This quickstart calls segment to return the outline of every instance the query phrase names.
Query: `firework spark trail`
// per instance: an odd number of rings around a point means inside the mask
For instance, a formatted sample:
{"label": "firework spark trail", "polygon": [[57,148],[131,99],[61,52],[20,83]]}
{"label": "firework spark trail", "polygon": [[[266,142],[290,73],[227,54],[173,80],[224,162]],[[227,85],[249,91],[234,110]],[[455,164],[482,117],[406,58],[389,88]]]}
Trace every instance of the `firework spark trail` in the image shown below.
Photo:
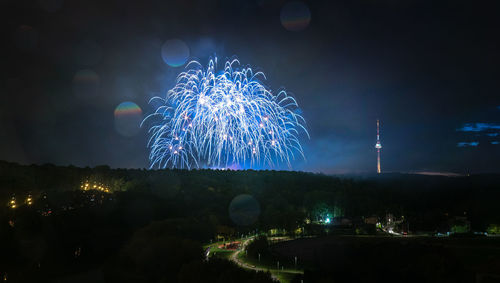
{"label": "firework spark trail", "polygon": [[149,130],[151,136],[148,144],[151,149],[150,155],[151,167],[166,168],[198,168],[203,164],[210,166],[227,166],[233,163],[240,163],[254,165],[263,163],[272,166],[278,162],[284,162],[290,167],[296,151],[303,157],[303,152],[298,138],[301,131],[308,135],[303,117],[297,113],[299,109],[296,101],[283,90],[274,95],[260,83],[259,78],[267,79],[262,72],[254,72],[250,67],[240,68],[239,60],[226,61],[222,72],[217,73],[217,58],[213,58],[205,69],[196,61],[191,61],[177,78],[176,84],[167,94],[165,98],[155,97],[149,101],[158,100],[162,103],[154,113],[146,117],[143,122],[152,119],[156,120]]}

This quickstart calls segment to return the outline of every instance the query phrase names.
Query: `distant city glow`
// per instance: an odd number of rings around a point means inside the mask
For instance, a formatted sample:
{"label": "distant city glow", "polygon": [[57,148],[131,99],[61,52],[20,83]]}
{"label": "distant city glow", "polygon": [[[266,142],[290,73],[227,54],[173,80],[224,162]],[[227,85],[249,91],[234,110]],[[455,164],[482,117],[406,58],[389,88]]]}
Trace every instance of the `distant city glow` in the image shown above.
{"label": "distant city glow", "polygon": [[458,177],[463,176],[462,174],[450,172],[442,172],[424,171],[414,171],[412,172],[407,172],[410,174],[426,175],[431,176],[439,176],[454,177]]}
{"label": "distant city glow", "polygon": [[299,139],[299,133],[308,134],[296,100],[283,90],[275,95],[259,81],[266,78],[262,72],[255,72],[249,67],[241,68],[238,59],[226,61],[222,70],[217,70],[217,58],[210,60],[206,68],[196,61],[189,62],[185,71],[179,74],[176,84],[164,97],[154,97],[150,102],[159,100],[160,104],[153,113],[145,118],[143,122],[151,120],[152,124],[149,130],[151,136],[149,142],[151,167],[168,168],[228,167],[237,164],[248,164],[252,166],[263,164],[272,166],[278,163],[286,163],[290,168],[296,152],[303,156],[302,148]]}

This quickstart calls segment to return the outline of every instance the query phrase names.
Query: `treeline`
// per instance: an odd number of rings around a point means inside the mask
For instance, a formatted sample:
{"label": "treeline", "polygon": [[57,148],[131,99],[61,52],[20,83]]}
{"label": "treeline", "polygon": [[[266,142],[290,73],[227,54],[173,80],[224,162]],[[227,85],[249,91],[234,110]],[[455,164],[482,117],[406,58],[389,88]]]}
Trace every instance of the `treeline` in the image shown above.
{"label": "treeline", "polygon": [[[387,213],[414,219],[413,225],[428,223],[432,226],[434,221],[428,221],[438,216],[468,216],[474,228],[483,229],[486,224],[499,222],[500,214],[496,209],[500,195],[500,175],[478,175],[467,177],[448,177],[399,174],[385,174],[381,176],[355,177],[336,177],[302,172],[276,171],[167,170],[111,169],[107,166],[100,166],[93,168],[62,167],[51,165],[33,166],[24,166],[0,161],[0,200],[6,202],[14,194],[21,195],[30,192],[37,197],[42,193],[55,195],[65,192],[77,190],[85,180],[97,180],[107,185],[115,192],[136,192],[171,202],[175,216],[196,216],[214,214],[226,224],[230,224],[227,211],[230,202],[236,195],[249,194],[259,202],[261,210],[259,220],[255,227],[262,229],[278,228],[293,229],[304,218],[313,218],[327,210],[334,216],[363,217],[374,215],[382,217]],[[432,227],[417,227],[423,229]]]}

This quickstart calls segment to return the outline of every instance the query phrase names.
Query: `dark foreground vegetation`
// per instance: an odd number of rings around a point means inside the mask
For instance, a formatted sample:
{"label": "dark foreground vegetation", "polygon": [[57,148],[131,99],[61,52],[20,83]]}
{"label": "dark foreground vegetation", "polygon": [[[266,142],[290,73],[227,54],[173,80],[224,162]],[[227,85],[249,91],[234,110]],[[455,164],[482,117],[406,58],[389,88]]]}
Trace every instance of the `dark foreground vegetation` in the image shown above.
{"label": "dark foreground vegetation", "polygon": [[[359,178],[340,178],[309,173],[268,171],[156,170],[134,170],[114,169],[104,166],[93,168],[59,167],[51,165],[29,166],[0,162],[0,201],[5,204],[0,209],[0,276],[8,282],[271,282],[270,274],[246,271],[223,259],[206,260],[202,244],[219,239],[229,240],[244,235],[259,233],[285,234],[293,237],[316,236],[323,238],[338,231],[349,234],[375,234],[375,224],[365,220],[373,217],[382,223],[388,214],[400,220],[409,234],[446,232],[454,230],[448,225],[455,216],[468,219],[467,233],[490,231],[492,235],[500,222],[500,175],[484,175],[452,178],[408,175],[388,175]],[[385,272],[394,272],[394,281],[419,280],[414,282],[453,282],[442,278],[475,282],[477,268],[467,269],[455,256],[456,251],[444,245],[421,242],[372,242],[354,237],[349,240],[324,245],[307,260],[304,282],[368,282],[391,278]],[[229,212],[230,201],[242,194],[249,195],[257,201],[259,207],[243,212],[255,217],[254,221],[241,221]],[[265,256],[287,258],[302,250],[273,246]],[[488,254],[487,249],[481,252],[493,264],[498,263],[498,254]],[[332,219],[332,224],[325,225],[326,216]],[[490,244],[492,251],[499,247],[495,244]],[[468,244],[457,241],[458,246]]]}

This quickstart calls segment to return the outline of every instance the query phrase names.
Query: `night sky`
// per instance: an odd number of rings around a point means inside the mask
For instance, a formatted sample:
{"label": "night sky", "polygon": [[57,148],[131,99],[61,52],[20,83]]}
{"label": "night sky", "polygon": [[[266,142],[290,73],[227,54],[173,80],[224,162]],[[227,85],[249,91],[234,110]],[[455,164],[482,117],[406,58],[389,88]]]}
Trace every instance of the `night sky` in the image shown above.
{"label": "night sky", "polygon": [[121,1],[61,0],[2,0],[0,5],[2,24],[0,107],[0,159],[22,163],[92,166],[107,164],[112,167],[141,168],[149,166],[146,129],[127,128],[120,122],[119,104],[127,101],[137,103],[145,116],[154,109],[147,104],[151,97],[164,94],[174,85],[176,75],[185,68],[168,65],[162,57],[162,46],[167,40],[179,39],[188,46],[190,59],[196,59],[205,65],[214,53],[221,59],[238,57],[241,63],[262,71],[267,75],[266,85],[275,91],[283,87],[296,98],[306,120],[310,138],[303,136],[302,143],[306,160],[295,160],[292,169],[328,173],[376,172],[376,120],[381,119],[382,170],[386,172],[450,172],[463,173],[500,172],[500,144],[499,45],[500,7],[497,1],[438,1],[386,0],[304,1],[298,14],[283,13],[287,1],[269,0],[243,1],[235,0]]}

